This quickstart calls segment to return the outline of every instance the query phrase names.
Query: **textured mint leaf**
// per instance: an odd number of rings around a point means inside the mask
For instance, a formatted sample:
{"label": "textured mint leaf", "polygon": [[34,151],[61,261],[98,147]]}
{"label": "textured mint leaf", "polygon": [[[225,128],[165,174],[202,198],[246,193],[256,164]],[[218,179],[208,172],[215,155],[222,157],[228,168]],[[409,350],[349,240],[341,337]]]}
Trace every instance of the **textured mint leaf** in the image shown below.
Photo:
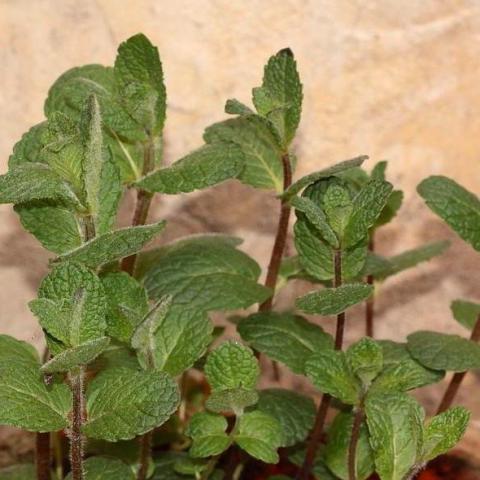
{"label": "textured mint leaf", "polygon": [[297,299],[296,306],[307,313],[323,315],[335,315],[345,311],[352,306],[361,302],[368,298],[373,292],[373,286],[366,284],[355,284],[346,284],[336,288],[324,288],[318,291],[315,291]]}
{"label": "textured mint leaf", "polygon": [[[336,178],[332,178],[309,187],[306,192],[306,196],[310,194],[314,199],[318,194],[321,205],[325,212],[329,224],[340,239],[343,238],[345,228],[352,214],[353,206],[350,189]],[[317,188],[321,189],[322,184],[326,185],[325,191],[320,195],[316,192]]]}
{"label": "textured mint leaf", "polygon": [[258,363],[251,349],[234,341],[229,341],[223,343],[209,354],[206,362],[204,371],[213,392],[238,388],[251,389],[255,388],[260,372]]}
{"label": "textured mint leaf", "polygon": [[35,348],[30,344],[26,342],[18,340],[8,335],[0,335],[0,364],[8,365],[9,363],[16,362],[26,363],[37,367],[39,363],[39,357]]}
{"label": "textured mint leaf", "polygon": [[270,58],[264,70],[264,75],[262,85],[263,86],[253,89],[253,102],[259,114],[269,119],[276,128],[284,146],[287,147],[294,137],[300,120],[302,101],[303,96],[302,87],[293,54],[290,49],[287,48],[280,51],[275,55]]}
{"label": "textured mint leaf", "polygon": [[472,341],[457,335],[451,335],[430,331],[418,331],[408,336],[408,349],[411,355],[425,367],[433,369],[460,372],[480,368],[480,345]]}
{"label": "textured mint leaf", "polygon": [[[134,480],[135,476],[131,468],[119,459],[110,457],[90,457],[84,461],[85,480]],[[66,480],[72,480],[72,474],[70,473],[66,478]]]}
{"label": "textured mint leaf", "polygon": [[241,181],[256,188],[275,190],[278,194],[283,191],[283,168],[281,159],[282,151],[268,121],[257,115],[246,115],[214,124],[205,130],[204,137],[205,142],[209,144],[220,143],[234,143],[240,147],[244,155],[245,168],[238,177]]}
{"label": "textured mint leaf", "polygon": [[43,163],[42,152],[44,144],[43,137],[47,126],[47,122],[42,122],[30,128],[13,147],[13,151],[9,158],[8,163],[10,169],[28,162],[35,163]]}
{"label": "textured mint leaf", "polygon": [[80,202],[71,187],[46,165],[41,163],[26,163],[10,169],[7,174],[0,176],[0,203],[11,203],[18,204],[38,200],[60,200],[73,207],[77,208],[81,208]]}
{"label": "textured mint leaf", "polygon": [[333,176],[352,168],[360,166],[369,156],[360,156],[352,159],[341,162],[332,166],[305,176],[295,182],[282,194],[282,198],[288,200],[310,185],[313,184],[319,180]]}
{"label": "textured mint leaf", "polygon": [[94,361],[89,367],[89,371],[96,373],[103,371],[120,368],[126,368],[137,371],[141,369],[140,365],[134,352],[124,344],[116,343],[112,341],[103,353],[98,357]]}
{"label": "textured mint leaf", "polygon": [[158,51],[144,34],[138,34],[131,37],[120,45],[114,67],[114,75],[117,89],[121,102],[128,113],[147,131],[157,135],[161,133],[165,121],[166,103],[166,91],[163,79],[163,72]]}
{"label": "textured mint leaf", "polygon": [[211,235],[201,235],[188,237],[140,255],[139,265],[136,274],[143,283],[152,299],[158,299],[165,295],[172,295],[174,303],[203,311],[228,310],[247,307],[255,303],[263,301],[271,295],[270,290],[257,283],[260,273],[260,268],[256,262],[244,253],[235,248],[235,241],[230,237]]}
{"label": "textured mint leaf", "polygon": [[388,199],[381,213],[374,224],[374,228],[377,228],[390,222],[397,214],[402,205],[404,196],[402,191],[398,190],[393,190]]}
{"label": "textured mint leaf", "polygon": [[480,315],[480,304],[464,300],[456,300],[451,303],[451,308],[454,318],[462,325],[471,330],[472,330],[477,322]]}
{"label": "textured mint leaf", "polygon": [[383,354],[381,345],[368,337],[365,337],[348,348],[346,354],[346,358],[351,370],[361,381],[365,386],[369,386],[375,378],[379,374],[383,367]]}
{"label": "textured mint leaf", "polygon": [[211,393],[205,404],[207,409],[213,412],[221,413],[224,412],[232,412],[237,416],[242,415],[245,408],[255,405],[258,401],[258,395],[256,391],[239,388],[235,388],[233,389],[215,391]]}
{"label": "textured mint leaf", "polygon": [[107,274],[101,279],[106,295],[108,305],[106,318],[107,326],[107,333],[113,337],[125,343],[129,343],[134,330],[149,310],[148,299],[145,289],[132,277],[124,272],[117,272]]}
{"label": "textured mint leaf", "polygon": [[206,188],[238,176],[243,168],[243,153],[238,145],[227,143],[216,143],[207,145],[198,149],[179,160],[169,167],[158,170],[140,180],[136,183],[137,187],[152,192],[157,192],[170,194],[187,193],[197,189]]}
{"label": "textured mint leaf", "polygon": [[439,216],[464,240],[472,245],[475,250],[480,251],[480,200],[477,196],[460,185],[453,180],[443,176],[431,176],[424,180],[418,185],[417,190],[431,210]]}
{"label": "textured mint leaf", "polygon": [[42,366],[41,371],[48,374],[60,372],[67,372],[79,366],[84,366],[89,364],[96,358],[108,347],[110,340],[108,337],[101,337],[66,350],[55,356]]}
{"label": "textured mint leaf", "polygon": [[130,369],[116,368],[99,374],[89,385],[86,391],[88,420],[83,429],[84,433],[89,437],[112,441],[127,440],[144,433],[163,424],[176,411],[180,399],[177,385],[171,377],[165,373],[154,371],[141,371],[135,372]]}
{"label": "textured mint leaf", "polygon": [[72,312],[72,303],[67,301],[55,302],[46,298],[38,298],[29,302],[29,307],[33,314],[37,317],[42,329],[55,339],[66,345],[70,345],[71,343],[70,327]]}
{"label": "textured mint leaf", "polygon": [[290,203],[298,212],[302,212],[310,223],[317,229],[321,237],[330,245],[336,249],[339,245],[337,236],[330,226],[323,210],[310,199],[307,197],[293,197]]}
{"label": "textured mint leaf", "polygon": [[32,464],[20,464],[0,469],[0,480],[31,480],[35,478],[36,472],[35,466]]}
{"label": "textured mint leaf", "polygon": [[243,415],[240,419],[238,431],[234,436],[235,442],[251,456],[266,463],[277,463],[279,459],[277,450],[281,445],[283,432],[280,423],[272,416],[260,411],[254,411]]}
{"label": "textured mint leaf", "polygon": [[229,436],[225,433],[228,425],[226,420],[223,416],[211,413],[201,412],[193,415],[186,430],[186,435],[192,438],[192,445],[189,452],[192,457],[197,458],[202,458],[220,454],[228,448],[231,442]]}
{"label": "textured mint leaf", "polygon": [[311,323],[302,317],[286,313],[282,314],[273,312],[254,314],[241,321],[237,328],[243,340],[252,346],[255,350],[263,353],[275,360],[284,363],[295,373],[304,375],[305,362],[314,352],[332,348],[333,340],[331,336],[324,332],[320,326]]}
{"label": "textured mint leaf", "polygon": [[375,396],[370,398],[366,403],[367,424],[370,436],[370,442],[374,455],[376,471],[382,480],[404,480],[414,465],[421,450],[424,413],[414,399],[404,394],[389,394],[391,395]]}
{"label": "textured mint leaf", "polygon": [[85,243],[77,249],[62,254],[57,261],[73,261],[81,263],[93,268],[124,258],[139,251],[158,234],[164,229],[166,222],[162,221],[154,224],[123,228],[94,238]]}
{"label": "textured mint leaf", "polygon": [[464,407],[454,407],[432,418],[427,424],[424,431],[423,447],[421,456],[422,461],[426,462],[435,458],[439,455],[446,453],[459,442],[466,430],[470,418],[470,414]]}
{"label": "textured mint leaf", "polygon": [[282,389],[268,389],[259,391],[259,399],[255,409],[270,415],[278,420],[282,428],[282,447],[290,447],[304,440],[312,428],[315,419],[316,409],[315,405],[312,399],[293,391]]}
{"label": "textured mint leaf", "polygon": [[343,247],[348,248],[358,243],[368,234],[368,230],[373,226],[383,210],[389,198],[393,188],[391,184],[385,181],[380,181],[374,180],[368,182],[360,191],[353,200],[353,211],[344,232]]}
{"label": "textured mint leaf", "polygon": [[226,101],[225,108],[225,113],[231,114],[234,115],[245,115],[254,114],[253,110],[238,100],[233,98],[234,99],[229,99]]}
{"label": "textured mint leaf", "polygon": [[305,371],[307,376],[318,389],[323,393],[327,393],[347,404],[355,405],[359,401],[361,394],[361,386],[351,370],[345,356],[344,352],[336,351],[329,349],[321,352],[314,353],[305,364]]}
{"label": "textured mint leaf", "polygon": [[[325,462],[329,469],[339,478],[343,480],[349,480],[348,465],[348,454],[354,418],[353,412],[339,412],[333,421],[328,431],[328,442],[325,448],[324,455]],[[369,443],[368,433],[366,425],[362,423],[356,451],[356,478],[359,480],[366,480],[374,471],[374,463],[372,450]]]}

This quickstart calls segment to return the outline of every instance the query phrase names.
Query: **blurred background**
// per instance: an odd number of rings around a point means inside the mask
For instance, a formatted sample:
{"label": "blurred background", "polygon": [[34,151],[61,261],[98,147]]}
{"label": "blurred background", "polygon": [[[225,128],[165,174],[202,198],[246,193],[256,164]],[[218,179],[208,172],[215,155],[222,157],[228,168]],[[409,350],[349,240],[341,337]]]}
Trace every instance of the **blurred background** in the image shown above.
{"label": "blurred background", "polygon": [[[480,256],[458,239],[423,205],[414,187],[429,174],[447,174],[471,190],[480,193],[480,1],[474,0],[263,0],[0,0],[0,173],[4,173],[13,145],[30,126],[43,120],[42,108],[49,86],[68,68],[89,63],[113,64],[118,44],[133,34],[143,32],[159,47],[167,85],[166,163],[170,163],[201,144],[204,127],[225,117],[222,106],[230,96],[249,103],[251,87],[260,85],[264,65],[269,56],[288,45],[294,52],[304,87],[304,108],[295,150],[298,156],[297,177],[344,159],[368,153],[368,170],[379,160],[389,159],[388,179],[405,192],[405,202],[395,222],[377,232],[378,252],[391,255],[431,240],[450,239],[453,245],[442,257],[387,281],[381,288],[377,304],[377,336],[401,341],[411,330],[434,328],[446,332],[467,334],[452,320],[448,304],[457,297],[480,300]],[[203,194],[156,198],[150,219],[167,218],[170,224],[162,242],[195,232],[218,231],[245,237],[243,248],[263,266],[267,264],[276,226],[277,204],[273,196],[230,181]],[[48,254],[21,227],[10,206],[0,206],[0,331],[41,345],[41,333],[27,306],[47,268]],[[463,445],[466,450],[475,451],[480,435],[479,379],[471,373],[458,400],[475,411],[474,419]],[[348,341],[363,333],[362,308],[358,308],[349,319]],[[425,390],[421,396],[428,410],[436,404],[445,384]],[[279,302],[279,308],[308,287],[300,283],[284,293]],[[128,198],[121,221],[126,222],[130,216]],[[0,464],[5,463],[6,448],[0,443]]]}

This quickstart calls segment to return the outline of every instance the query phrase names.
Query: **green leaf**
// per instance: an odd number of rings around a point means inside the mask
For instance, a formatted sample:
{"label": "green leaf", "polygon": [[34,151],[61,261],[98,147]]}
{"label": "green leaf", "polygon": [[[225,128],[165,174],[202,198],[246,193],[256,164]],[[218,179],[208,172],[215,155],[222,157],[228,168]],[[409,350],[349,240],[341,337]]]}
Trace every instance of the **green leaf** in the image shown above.
{"label": "green leaf", "polygon": [[96,358],[108,347],[110,340],[108,337],[102,337],[97,339],[93,340],[64,351],[55,356],[42,366],[41,371],[47,374],[69,371],[79,366],[84,366],[89,364]]}
{"label": "green leaf", "polygon": [[464,326],[472,331],[480,316],[480,304],[464,300],[454,300],[451,305],[451,309],[454,317],[460,324]]}
{"label": "green leaf", "polygon": [[70,186],[46,165],[41,163],[25,163],[9,170],[7,174],[0,176],[0,203],[10,203],[19,204],[37,200],[56,200],[61,201],[76,208],[82,208],[79,200]]}
{"label": "green leaf", "polygon": [[18,340],[10,336],[0,334],[0,364],[4,364],[7,365],[13,362],[17,363],[20,362],[35,366],[38,366],[39,362],[39,357],[36,349],[30,344],[26,342]]}
{"label": "green leaf", "polygon": [[135,186],[148,191],[171,194],[187,193],[197,189],[201,189],[209,187],[238,176],[243,168],[243,152],[237,145],[228,143],[216,143],[207,145],[196,150],[179,160],[169,167],[158,170],[140,180]]}
{"label": "green leaf", "polygon": [[305,371],[307,376],[312,382],[322,393],[326,393],[340,400],[344,403],[354,405],[358,403],[361,395],[361,386],[351,370],[344,353],[330,349],[322,352],[315,352],[305,364]]}
{"label": "green leaf", "polygon": [[24,464],[20,465],[15,465],[8,467],[0,469],[0,480],[31,480],[35,478],[36,472],[35,466],[32,464]]}
{"label": "green leaf", "polygon": [[293,197],[290,203],[297,211],[304,213],[309,222],[317,229],[323,239],[330,245],[335,248],[339,247],[339,243],[335,233],[330,226],[323,210],[308,197]]}
{"label": "green leaf", "polygon": [[276,190],[277,194],[283,192],[283,168],[281,158],[282,152],[269,123],[264,118],[254,115],[247,115],[213,124],[205,130],[204,137],[205,142],[209,144],[222,143],[234,143],[240,147],[244,155],[245,168],[238,177],[241,181],[256,188]]}
{"label": "green leaf", "polygon": [[192,457],[197,458],[204,458],[209,456],[218,455],[227,449],[231,442],[229,436],[225,433],[228,425],[226,420],[223,416],[205,412],[201,412],[193,415],[187,428],[185,434],[192,438],[192,445],[189,452]]}
{"label": "green leaf", "polygon": [[280,51],[275,55],[270,58],[264,70],[264,75],[262,85],[263,86],[253,89],[253,102],[259,114],[269,119],[276,128],[284,146],[288,147],[295,135],[300,119],[303,94],[299,76],[293,54],[290,49],[287,48]]}
{"label": "green leaf", "polygon": [[480,345],[472,341],[456,335],[451,335],[430,331],[418,331],[408,336],[408,349],[411,355],[425,367],[433,369],[460,372],[480,368]]}
{"label": "green leaf", "polygon": [[229,99],[226,101],[225,108],[225,113],[231,114],[234,115],[245,115],[254,114],[253,110],[238,100],[236,99]]}
{"label": "green leaf", "polygon": [[344,232],[343,245],[344,248],[352,247],[363,239],[368,234],[368,230],[373,226],[383,210],[389,198],[393,188],[391,184],[385,181],[371,180],[360,191],[353,200],[353,211]]}
{"label": "green leaf", "polygon": [[266,463],[277,463],[279,460],[277,450],[281,445],[283,436],[283,432],[280,423],[272,416],[260,411],[255,411],[245,414],[240,418],[238,432],[235,433],[234,438],[239,447],[246,451],[251,456]]}
{"label": "green leaf", "polygon": [[[338,477],[343,480],[349,480],[348,465],[348,459],[350,442],[354,419],[353,413],[349,412],[341,412],[336,415],[328,431],[328,442],[325,448],[324,454],[325,462],[329,469]],[[362,423],[356,450],[356,478],[359,480],[366,480],[374,471],[374,463],[372,450],[369,443],[368,432],[365,424]]]}
{"label": "green leaf", "polygon": [[88,420],[83,429],[86,436],[110,441],[127,440],[147,432],[163,424],[174,413],[178,406],[180,398],[177,385],[169,375],[156,371],[133,371],[127,368],[119,368],[106,371],[100,374],[92,380],[87,389],[87,406]]}
{"label": "green leaf", "polygon": [[431,210],[439,216],[464,240],[472,245],[475,250],[480,251],[480,200],[477,196],[460,185],[453,180],[443,176],[431,176],[424,180],[418,185],[417,190]]}
{"label": "green leaf", "polygon": [[238,416],[242,415],[245,408],[255,405],[258,401],[258,395],[256,391],[239,388],[232,389],[216,391],[211,393],[205,404],[206,408],[211,411],[216,413],[231,412]]}
{"label": "green leaf", "polygon": [[260,268],[256,262],[244,253],[235,248],[235,241],[230,237],[211,235],[199,235],[185,238],[140,255],[136,275],[143,283],[152,299],[158,299],[166,295],[171,295],[174,303],[202,311],[225,310],[233,310],[239,308],[245,308],[255,303],[263,301],[271,295],[270,290],[257,283],[260,273]]}
{"label": "green leaf", "polygon": [[346,354],[346,358],[351,370],[361,381],[365,386],[369,386],[383,368],[383,354],[381,345],[368,337],[365,337],[348,348]]}
{"label": "green leaf", "polygon": [[305,362],[314,352],[332,348],[333,340],[331,336],[324,332],[320,326],[314,324],[299,316],[285,313],[266,312],[254,314],[241,321],[237,328],[243,340],[251,345],[255,350],[263,353],[275,360],[284,363],[295,373],[304,374]]}
{"label": "green leaf", "polygon": [[8,163],[9,168],[13,168],[28,162],[33,163],[41,163],[45,160],[42,157],[42,150],[44,146],[43,136],[47,127],[47,122],[44,121],[30,128],[13,147],[13,151],[9,158]]}
{"label": "green leaf", "polygon": [[375,460],[376,470],[382,480],[404,480],[414,465],[420,452],[422,441],[423,420],[424,414],[415,400],[404,394],[391,394],[371,397],[366,403],[367,422],[370,436],[370,443],[372,447]]}
{"label": "green leaf", "polygon": [[[108,457],[90,457],[84,461],[85,480],[134,480],[135,476],[131,468],[119,459]],[[66,480],[72,480],[72,474],[70,473],[66,478]]]}
{"label": "green leaf", "polygon": [[165,121],[166,101],[166,92],[163,77],[163,72],[158,51],[144,34],[138,34],[131,37],[119,46],[114,68],[114,76],[118,92],[125,109],[146,131],[158,136],[161,132]]}
{"label": "green leaf", "polygon": [[368,284],[348,284],[335,288],[324,288],[318,291],[315,291],[297,299],[296,306],[307,313],[323,315],[336,315],[343,312],[352,306],[361,302],[368,298],[373,292],[373,286]]}
{"label": "green leaf", "polygon": [[390,222],[397,214],[402,204],[404,195],[402,191],[398,190],[394,190],[390,195],[381,213],[377,219],[373,228],[377,228],[386,224]]}
{"label": "green leaf", "polygon": [[312,399],[304,396],[294,391],[283,389],[268,389],[259,391],[259,398],[258,403],[255,409],[270,415],[278,420],[282,428],[283,433],[281,447],[290,447],[304,440],[312,428],[315,419],[316,409],[315,405]]}
{"label": "green leaf", "polygon": [[229,341],[223,343],[209,354],[204,369],[207,380],[213,391],[219,391],[240,388],[250,390],[255,388],[260,372],[258,363],[251,349],[234,341]]}
{"label": "green leaf", "polygon": [[65,253],[60,256],[57,261],[73,261],[81,263],[93,268],[118,260],[138,252],[150,241],[165,228],[166,221],[162,221],[154,224],[123,228],[94,238],[76,249]]}
{"label": "green leaf", "polygon": [[463,407],[454,407],[432,418],[425,427],[422,453],[421,457],[423,462],[427,462],[442,454],[446,453],[459,442],[466,430],[470,417],[470,413]]}
{"label": "green leaf", "polygon": [[303,177],[292,184],[282,195],[282,199],[287,200],[291,198],[305,188],[319,180],[330,177],[347,170],[361,165],[369,157],[364,155],[347,160],[326,168],[317,172],[315,172]]}

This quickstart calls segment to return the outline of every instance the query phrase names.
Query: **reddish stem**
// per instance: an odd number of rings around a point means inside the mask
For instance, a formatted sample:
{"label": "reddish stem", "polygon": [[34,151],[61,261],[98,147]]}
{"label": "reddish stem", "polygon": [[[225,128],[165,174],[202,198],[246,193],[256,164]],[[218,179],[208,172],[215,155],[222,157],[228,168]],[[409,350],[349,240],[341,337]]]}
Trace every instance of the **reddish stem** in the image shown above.
{"label": "reddish stem", "polygon": [[82,426],[84,422],[84,413],[85,409],[84,398],[84,374],[83,367],[80,367],[78,372],[70,376],[70,382],[73,398],[73,402],[71,416],[71,426],[69,434],[70,438],[70,456],[72,480],[84,480],[84,469],[83,465],[84,455],[84,438],[82,432]]}
{"label": "reddish stem", "polygon": [[137,477],[137,480],[146,480],[147,478],[152,446],[153,440],[153,431],[150,431],[142,436],[140,439],[140,466]]}
{"label": "reddish stem", "polygon": [[37,480],[50,480],[51,477],[50,472],[50,433],[36,433],[36,444],[35,459]]}

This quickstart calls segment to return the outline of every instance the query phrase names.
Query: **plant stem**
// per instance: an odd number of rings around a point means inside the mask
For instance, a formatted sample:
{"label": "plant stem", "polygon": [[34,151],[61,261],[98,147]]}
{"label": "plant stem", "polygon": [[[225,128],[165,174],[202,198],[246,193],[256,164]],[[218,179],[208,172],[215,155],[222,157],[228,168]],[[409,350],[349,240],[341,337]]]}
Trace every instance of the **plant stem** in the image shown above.
{"label": "plant stem", "polygon": [[361,404],[356,410],[354,418],[348,452],[348,464],[349,480],[357,480],[356,471],[356,457],[357,447],[359,439],[360,433],[360,429],[364,418],[364,414],[363,405]]}
{"label": "plant stem", "polygon": [[[137,193],[137,198],[136,205],[132,222],[132,226],[136,226],[145,225],[153,196],[152,193],[139,189]],[[144,146],[144,160],[142,174],[144,176],[151,172],[155,166],[155,145],[153,139],[150,137]],[[121,269],[131,275],[134,274],[137,255],[135,254],[123,259],[121,265]]]}
{"label": "plant stem", "polygon": [[[467,372],[458,372],[454,374],[448,386],[437,410],[437,414],[441,413],[448,409],[452,404],[455,397]],[[476,342],[480,341],[480,315],[479,315],[473,328],[470,338],[472,341]]]}
{"label": "plant stem", "polygon": [[[320,441],[322,436],[327,413],[332,397],[328,394],[323,394],[317,413],[314,426],[308,444],[304,462],[296,477],[297,480],[308,480],[312,468],[314,463]],[[345,311],[337,315],[335,342],[335,350],[340,350],[342,349],[346,318]],[[335,250],[334,255],[334,287],[338,287],[342,285],[342,255],[341,250]]]}
{"label": "plant stem", "polygon": [[50,433],[36,433],[36,442],[35,459],[37,480],[50,480]]}
{"label": "plant stem", "polygon": [[201,475],[200,480],[208,480],[214,471],[220,457],[220,455],[216,455],[212,457],[211,457],[208,462],[206,467],[203,471]]}
{"label": "plant stem", "polygon": [[[374,337],[374,303],[375,299],[373,293],[366,301],[366,309],[365,313],[366,315],[366,335],[372,338]],[[374,252],[375,243],[374,236],[374,230],[370,234],[370,235],[368,248],[370,252]],[[367,284],[374,285],[374,275],[367,275]]]}
{"label": "plant stem", "polygon": [[150,459],[153,440],[153,430],[143,435],[140,439],[140,466],[137,477],[137,480],[146,480],[147,476]]}
{"label": "plant stem", "polygon": [[84,438],[81,430],[84,422],[85,401],[84,398],[84,367],[79,367],[75,373],[70,374],[70,384],[73,396],[73,405],[71,415],[70,442],[70,456],[72,480],[84,480],[84,469],[83,465],[84,453]]}

